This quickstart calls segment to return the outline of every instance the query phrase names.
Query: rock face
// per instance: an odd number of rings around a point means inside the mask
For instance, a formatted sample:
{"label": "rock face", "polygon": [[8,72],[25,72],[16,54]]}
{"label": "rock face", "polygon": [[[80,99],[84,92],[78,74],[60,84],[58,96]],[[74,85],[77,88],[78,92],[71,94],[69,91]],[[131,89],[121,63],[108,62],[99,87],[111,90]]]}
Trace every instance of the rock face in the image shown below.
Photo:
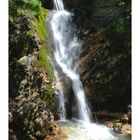
{"label": "rock face", "polygon": [[[48,130],[54,121],[54,117],[52,113],[50,112],[48,108],[50,108],[49,104],[43,97],[44,91],[48,88],[50,88],[51,82],[48,74],[47,71],[41,68],[34,67],[34,62],[36,61],[38,52],[32,52],[34,53],[27,55],[29,56],[24,56],[16,61],[13,61],[10,63],[12,67],[10,67],[10,71],[12,75],[13,79],[10,79],[10,97],[11,97],[10,101],[10,105],[9,109],[11,115],[12,114],[13,115],[13,119],[12,123],[10,120],[11,127],[16,131],[15,129],[21,129],[17,134],[18,139],[21,139],[20,135],[20,131],[25,131],[24,137],[23,139],[29,138],[31,139],[35,139],[39,137],[44,137],[48,134]],[[8,118],[11,120],[11,117]]]}
{"label": "rock face", "polygon": [[45,30],[47,30],[45,27],[45,20],[47,12],[46,10],[42,8],[38,1],[34,3],[31,1],[25,1],[21,0],[21,1],[14,0],[10,1],[9,30],[9,140],[37,140],[43,139],[50,133],[48,131],[54,122],[54,117],[52,111],[54,108],[55,100],[55,96],[54,91],[52,87],[53,81],[51,73],[50,75],[51,70],[49,65],[47,51],[46,47],[48,47],[46,42],[44,40],[46,37]]}
{"label": "rock face", "polygon": [[[95,21],[96,17],[93,21],[89,16],[91,20],[87,19],[91,22],[89,26],[85,25],[81,25],[82,27],[86,26],[87,34],[85,34],[83,38],[85,38],[85,42],[83,46],[83,51],[81,55],[80,65],[81,67],[81,74],[85,87],[85,89],[92,107],[94,111],[105,110],[115,112],[127,112],[127,107],[131,102],[131,39],[130,34],[131,24],[130,19],[131,21],[130,14],[130,3],[123,0],[122,3],[117,3],[123,5],[119,6],[116,5],[116,10],[114,10],[110,7],[101,6],[100,2],[95,0],[96,7],[100,6],[100,9],[112,11],[110,14],[111,19],[105,18],[101,18],[102,20],[100,23]],[[98,13],[98,8],[93,8],[94,14]],[[108,3],[108,5],[114,4],[110,1],[108,1],[103,3],[105,4]],[[107,17],[107,12],[104,12],[104,15]],[[101,17],[103,14],[99,13]],[[95,29],[91,31],[90,29]],[[88,31],[89,28],[89,32]]]}
{"label": "rock face", "polygon": [[[89,96],[89,98],[93,106],[92,106],[94,111],[100,110],[104,110],[105,109],[109,111],[127,111],[127,107],[131,102],[131,93],[130,86],[131,88],[130,73],[130,53],[128,48],[127,48],[118,42],[120,42],[120,37],[117,41],[118,36],[114,37],[110,35],[110,32],[106,33],[106,32],[107,31],[103,32],[97,37],[93,38],[94,41],[93,46],[89,52],[88,50],[89,53],[84,56],[84,53],[81,62],[81,73],[83,80],[85,84],[85,89]],[[101,34],[104,34],[105,33],[107,38],[104,38]],[[115,40],[117,42],[114,44]],[[109,36],[106,35],[109,34]],[[111,42],[109,41],[112,40]]]}
{"label": "rock face", "polygon": [[21,82],[20,80],[19,88],[17,94],[19,95],[15,98],[16,104],[17,102],[16,108],[13,114],[15,119],[14,118],[14,123],[17,125],[21,125],[21,123],[23,123],[22,126],[24,128],[20,128],[27,132],[31,139],[38,137],[44,137],[47,135],[48,131],[48,129],[50,126],[54,121],[54,117],[52,113],[47,109],[48,107],[48,105],[46,101],[41,98],[41,94],[45,88],[46,88],[48,83],[45,82],[49,80],[49,79],[46,71],[42,69],[34,68],[31,63],[33,60],[35,56],[31,55],[27,56],[25,56],[19,59],[17,63],[23,67],[25,72],[25,77]]}
{"label": "rock face", "polygon": [[[109,23],[110,25],[110,22],[113,22],[115,16],[115,18],[122,15],[121,14],[121,7],[117,5],[119,5],[120,1],[116,0],[82,0],[74,0],[70,1],[68,0],[64,0],[66,7],[71,10],[72,9],[75,14],[74,16],[76,24],[79,26],[77,27],[82,27],[84,29],[90,29],[90,32],[96,31],[97,27],[103,27],[108,26]],[[87,17],[89,18],[86,18]]]}

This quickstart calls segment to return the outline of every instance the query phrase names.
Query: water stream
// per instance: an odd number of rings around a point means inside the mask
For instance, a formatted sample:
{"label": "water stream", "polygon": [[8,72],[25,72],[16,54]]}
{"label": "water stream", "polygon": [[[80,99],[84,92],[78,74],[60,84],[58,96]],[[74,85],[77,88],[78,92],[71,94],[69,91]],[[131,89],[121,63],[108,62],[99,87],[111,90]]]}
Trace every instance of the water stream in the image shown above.
{"label": "water stream", "polygon": [[[77,113],[78,119],[83,120],[87,122],[90,122],[90,110],[86,102],[85,94],[84,91],[82,83],[81,83],[79,74],[77,69],[78,67],[76,61],[78,58],[81,45],[78,41],[78,40],[73,31],[74,29],[70,23],[71,17],[71,13],[65,10],[64,7],[62,0],[54,0],[55,12],[53,15],[51,22],[51,25],[53,33],[54,47],[55,47],[54,52],[55,66],[55,70],[57,74],[57,78],[59,83],[59,69],[61,69],[64,75],[70,79],[71,80],[71,84],[74,94],[77,105]],[[65,114],[65,99],[63,88],[59,88],[58,90],[60,95],[60,100],[61,100],[59,105],[61,109],[62,115],[60,115],[60,119],[63,119],[67,117],[63,115]]]}
{"label": "water stream", "polygon": [[[66,10],[65,11],[64,5],[62,0],[54,0],[54,9],[51,21],[50,22],[51,27],[52,31],[53,45],[54,49],[53,56],[54,56],[53,63],[54,71],[56,79],[56,93],[58,94],[59,98],[59,107],[58,107],[60,114],[60,118],[59,125],[61,126],[62,130],[67,131],[68,136],[67,139],[70,140],[114,140],[118,139],[113,135],[111,130],[105,126],[93,123],[90,116],[91,116],[91,112],[87,103],[87,102],[82,83],[80,79],[80,76],[78,72],[78,65],[77,61],[79,57],[81,45],[80,41],[78,41],[78,39],[75,34],[75,30],[71,22],[72,14]],[[73,119],[76,121],[71,121],[67,119],[66,96],[72,93],[67,93],[64,89],[63,84],[62,75],[67,78],[63,78],[64,79],[68,79],[72,82],[69,82],[71,87],[74,94],[74,98],[76,105],[75,104],[73,108],[77,110],[72,115],[71,119]],[[74,109],[70,106],[69,105],[69,110],[70,108]],[[67,102],[70,102],[68,98]]]}

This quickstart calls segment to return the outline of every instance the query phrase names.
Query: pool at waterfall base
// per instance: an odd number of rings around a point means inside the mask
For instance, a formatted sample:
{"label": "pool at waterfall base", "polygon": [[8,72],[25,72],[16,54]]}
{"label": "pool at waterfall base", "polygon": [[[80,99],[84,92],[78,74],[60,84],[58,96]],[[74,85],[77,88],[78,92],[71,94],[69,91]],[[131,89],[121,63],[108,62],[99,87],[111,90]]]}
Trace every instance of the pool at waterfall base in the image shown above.
{"label": "pool at waterfall base", "polygon": [[99,124],[95,123],[88,123],[74,119],[73,120],[69,121],[71,120],[61,120],[57,121],[57,123],[61,129],[63,134],[64,134],[64,138],[61,139],[63,140],[131,140],[131,137],[126,135],[121,134],[117,134],[115,133],[110,129],[104,125]]}

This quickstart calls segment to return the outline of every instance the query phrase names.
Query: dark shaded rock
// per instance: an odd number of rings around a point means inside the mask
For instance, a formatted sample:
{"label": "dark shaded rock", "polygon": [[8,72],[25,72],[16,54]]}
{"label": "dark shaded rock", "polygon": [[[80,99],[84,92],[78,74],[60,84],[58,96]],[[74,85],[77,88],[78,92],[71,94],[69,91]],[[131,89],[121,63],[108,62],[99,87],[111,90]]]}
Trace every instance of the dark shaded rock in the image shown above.
{"label": "dark shaded rock", "polygon": [[[75,23],[83,29],[81,30],[80,37],[84,39],[85,43],[83,45],[83,50],[82,50],[80,63],[82,80],[84,82],[85,90],[87,94],[89,101],[91,104],[93,111],[106,110],[113,112],[127,112],[127,107],[131,102],[131,30],[131,19],[130,14],[131,10],[130,5],[130,1],[123,1],[124,3],[120,6],[119,1],[111,1],[113,0],[105,1],[99,1],[97,0],[88,2],[83,0],[82,2],[78,1],[77,7],[75,10],[79,11],[76,16]],[[84,13],[80,16],[81,11]],[[95,13],[98,16],[94,17]],[[101,20],[96,20],[100,17]],[[88,15],[89,9],[90,11]]]}
{"label": "dark shaded rock", "polygon": [[39,137],[45,137],[48,133],[48,129],[51,124],[52,123],[54,122],[54,118],[52,113],[48,110],[46,110],[46,108],[45,104],[42,104],[42,101],[38,99],[40,98],[35,97],[31,97],[31,99],[27,98],[24,102],[22,101],[21,105],[19,102],[19,109],[14,113],[15,121],[16,124],[23,122],[23,126],[22,126],[24,131],[28,132],[28,136]]}
{"label": "dark shaded rock", "polygon": [[40,0],[42,4],[43,7],[47,9],[53,9],[53,1],[51,0]]}
{"label": "dark shaded rock", "polygon": [[[51,85],[50,78],[46,69],[40,68],[35,67],[35,63],[38,57],[38,51],[34,50],[33,51],[33,52],[23,56],[18,59],[13,59],[10,63],[10,89],[9,114],[9,119],[10,127],[13,131],[14,133],[9,132],[9,134],[12,140],[13,140],[16,135],[17,139],[23,140],[28,139],[35,140],[42,139],[46,136],[48,135],[48,129],[50,126],[54,121],[54,117],[52,113],[50,112],[48,108],[50,108],[49,103],[45,101],[45,99],[42,95],[44,90],[49,89],[50,91],[51,87]],[[36,42],[38,42],[39,44],[39,42],[36,38]],[[51,89],[51,94],[53,92]]]}
{"label": "dark shaded rock", "polygon": [[[47,135],[48,133],[48,128],[51,123],[53,123],[54,119],[53,114],[48,110],[45,109],[48,108],[48,107],[45,101],[44,102],[40,96],[41,92],[42,91],[44,87],[46,90],[46,81],[45,83],[46,77],[47,79],[46,72],[42,69],[31,68],[31,63],[27,63],[27,58],[29,57],[24,57],[24,58],[19,60],[18,62],[23,65],[25,66],[26,71],[26,75],[24,80],[20,81],[20,85],[18,90],[19,96],[18,95],[15,99],[17,103],[17,107],[15,111],[14,112],[15,124],[20,126],[22,130],[23,130],[28,133],[25,135],[32,137],[32,136],[36,138],[37,137],[43,137]],[[42,79],[40,81],[40,83],[38,79]]]}
{"label": "dark shaded rock", "polygon": [[9,129],[9,140],[18,140],[13,130],[14,129]]}
{"label": "dark shaded rock", "polygon": [[[98,34],[93,37],[93,43],[87,42],[87,44],[85,45],[91,46],[88,44],[92,44],[91,50],[85,50],[87,51],[81,55],[85,57],[82,57],[81,62],[81,73],[83,81],[84,81],[85,89],[88,95],[88,97],[92,105],[92,107],[94,111],[105,110],[112,111],[125,112],[127,111],[127,107],[131,102],[131,79],[130,75],[131,71],[131,67],[130,62],[131,62],[130,57],[129,46],[126,51],[125,49],[126,45],[116,43],[115,45],[114,42],[118,42],[120,41],[120,37],[116,36],[112,36],[110,35],[111,31],[107,30],[102,32]],[[104,39],[104,43],[100,41],[100,38]]]}

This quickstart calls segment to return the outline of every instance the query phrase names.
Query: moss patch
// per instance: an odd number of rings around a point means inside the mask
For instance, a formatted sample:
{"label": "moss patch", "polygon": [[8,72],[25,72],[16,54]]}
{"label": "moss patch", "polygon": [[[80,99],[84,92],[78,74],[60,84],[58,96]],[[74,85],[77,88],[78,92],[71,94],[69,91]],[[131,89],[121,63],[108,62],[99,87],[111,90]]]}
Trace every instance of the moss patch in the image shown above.
{"label": "moss patch", "polygon": [[50,108],[50,110],[52,106],[52,109],[55,105],[55,96],[54,89],[50,88],[52,87],[48,87],[42,92],[41,96],[42,100],[46,101],[48,105]]}
{"label": "moss patch", "polygon": [[53,70],[48,57],[47,53],[47,49],[44,47],[43,47],[39,50],[38,57],[38,58],[35,64],[36,67],[46,69],[51,79],[52,82],[54,75],[53,74]]}
{"label": "moss patch", "polygon": [[52,67],[50,63],[49,54],[48,46],[49,46],[48,33],[47,27],[45,21],[46,17],[48,13],[48,10],[42,8],[39,12],[34,18],[32,23],[32,27],[30,31],[27,33],[32,36],[34,35],[37,36],[40,41],[39,48],[38,57],[35,63],[35,66],[38,68],[42,68],[46,70],[47,70],[48,73],[51,79],[52,82],[54,78],[53,70]]}

